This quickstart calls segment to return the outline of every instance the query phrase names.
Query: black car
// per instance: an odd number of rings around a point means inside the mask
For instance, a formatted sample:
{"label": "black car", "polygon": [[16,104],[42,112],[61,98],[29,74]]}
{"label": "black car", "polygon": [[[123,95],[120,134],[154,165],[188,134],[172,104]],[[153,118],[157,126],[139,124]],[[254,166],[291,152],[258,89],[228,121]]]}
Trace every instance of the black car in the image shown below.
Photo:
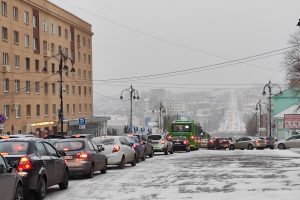
{"label": "black car", "polygon": [[140,158],[144,162],[147,156],[147,151],[146,146],[142,143],[141,142],[138,137],[139,136],[129,135],[129,136],[125,136],[125,137],[130,143],[132,147],[135,151],[137,156],[136,157],[137,164],[140,160]]}
{"label": "black car", "polygon": [[22,176],[23,181],[24,185],[24,189],[25,197],[33,193],[36,199],[40,200],[45,198],[46,192],[46,188],[50,187],[54,185],[58,184],[60,189],[66,189],[68,186],[69,174],[69,170],[66,164],[62,155],[63,152],[59,153],[56,148],[45,140],[40,138],[13,138],[15,139],[0,140],[0,152],[11,164],[16,166],[17,170]]}
{"label": "black car", "polygon": [[0,154],[0,199],[3,200],[22,200],[23,198],[23,184],[21,176],[20,176],[16,170],[10,166],[9,165],[7,160]]}
{"label": "black car", "polygon": [[184,151],[189,152],[190,150],[190,145],[188,139],[184,136],[174,136],[172,139],[173,146],[173,150],[176,151]]}
{"label": "black car", "polygon": [[89,178],[93,177],[95,171],[101,171],[101,173],[106,173],[107,169],[107,159],[105,155],[101,152],[105,148],[98,148],[96,144],[92,140],[85,138],[77,137],[79,138],[73,138],[57,140],[54,141],[53,144],[58,150],[65,152],[66,156],[64,157],[67,165],[69,169],[71,175],[80,174],[85,174]]}
{"label": "black car", "polygon": [[148,137],[147,135],[143,134],[133,134],[138,137],[139,137],[139,138],[141,142],[141,144],[145,145],[145,146],[147,153],[147,154],[150,158],[153,157],[154,153],[154,151],[153,146],[151,142],[149,142]]}

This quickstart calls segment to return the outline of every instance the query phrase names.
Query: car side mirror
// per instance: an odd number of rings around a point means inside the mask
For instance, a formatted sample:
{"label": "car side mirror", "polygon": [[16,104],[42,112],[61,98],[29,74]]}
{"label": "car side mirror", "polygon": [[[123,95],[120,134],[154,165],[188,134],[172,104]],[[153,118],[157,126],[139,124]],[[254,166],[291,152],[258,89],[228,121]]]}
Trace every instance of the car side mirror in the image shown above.
{"label": "car side mirror", "polygon": [[6,173],[4,172],[6,171],[4,165],[2,164],[0,164],[0,174]]}
{"label": "car side mirror", "polygon": [[105,150],[105,148],[100,145],[101,146],[98,146],[99,153],[100,152]]}
{"label": "car side mirror", "polygon": [[16,161],[12,161],[10,162],[9,163],[10,167],[17,169],[18,165],[18,162]]}
{"label": "car side mirror", "polygon": [[58,150],[58,153],[60,157],[66,156],[66,153],[62,150]]}

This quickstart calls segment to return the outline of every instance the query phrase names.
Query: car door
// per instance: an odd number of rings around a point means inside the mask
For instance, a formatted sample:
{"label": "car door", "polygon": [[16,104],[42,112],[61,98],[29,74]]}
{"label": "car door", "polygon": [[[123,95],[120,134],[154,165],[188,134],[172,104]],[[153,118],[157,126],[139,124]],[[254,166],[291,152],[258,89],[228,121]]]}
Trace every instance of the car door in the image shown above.
{"label": "car door", "polygon": [[237,149],[241,149],[242,145],[243,138],[240,138],[237,140],[236,141],[234,144],[235,148]]}
{"label": "car door", "polygon": [[0,172],[0,199],[3,200],[12,200],[15,192],[16,182],[15,184],[16,179],[15,175],[11,173],[9,173],[9,167],[7,163],[6,163],[4,159],[0,154],[0,162],[1,168],[3,165],[3,170],[4,171]]}
{"label": "car door", "polygon": [[59,155],[57,151],[54,146],[49,143],[45,142],[44,143],[45,147],[52,160],[53,166],[53,185],[54,185],[62,181],[64,176],[65,169],[64,158],[60,156]]}
{"label": "car door", "polygon": [[[39,141],[40,142],[36,142],[35,147],[36,145],[36,152],[39,158],[39,160],[38,158],[40,168],[44,168],[45,169],[45,173],[47,177],[47,184],[48,186],[53,185],[55,179],[54,179],[53,175],[54,169],[53,162],[51,157],[48,153],[44,145],[43,146],[43,142]],[[38,160],[34,161],[37,162],[37,161]]]}
{"label": "car door", "polygon": [[289,144],[288,147],[291,148],[300,147],[300,135],[295,135],[297,136],[294,136],[292,140],[289,140]]}
{"label": "car door", "polygon": [[295,144],[294,145],[296,136],[291,136],[293,137],[288,138],[285,143],[286,148],[292,148]]}
{"label": "car door", "polygon": [[125,159],[126,157],[126,162],[131,162],[133,160],[134,154],[132,151],[134,151],[131,146],[129,142],[123,137],[120,137],[120,142],[122,146],[123,150],[124,148]]}
{"label": "car door", "polygon": [[95,144],[92,140],[91,142],[95,150],[98,152],[97,155],[99,158],[100,165],[100,169],[103,169],[105,167],[106,163],[106,157],[99,149],[96,144],[96,142]]}
{"label": "car door", "polygon": [[99,171],[101,168],[101,159],[99,153],[99,151],[95,149],[93,145],[89,139],[87,142],[86,140],[87,146],[86,148],[90,149],[89,150],[90,155],[92,160],[95,164],[95,171]]}

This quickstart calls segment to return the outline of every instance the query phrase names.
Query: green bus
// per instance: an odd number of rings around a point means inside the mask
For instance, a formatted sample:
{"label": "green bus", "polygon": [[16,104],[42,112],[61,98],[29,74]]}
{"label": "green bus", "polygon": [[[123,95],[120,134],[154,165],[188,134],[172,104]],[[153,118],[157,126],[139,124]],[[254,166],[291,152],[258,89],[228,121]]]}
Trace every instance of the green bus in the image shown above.
{"label": "green bus", "polygon": [[191,150],[198,150],[200,146],[201,142],[201,137],[202,129],[199,123],[196,122],[192,120],[175,120],[177,121],[173,121],[170,128],[169,129],[169,133],[171,137],[180,136],[185,136],[188,140],[190,144]]}

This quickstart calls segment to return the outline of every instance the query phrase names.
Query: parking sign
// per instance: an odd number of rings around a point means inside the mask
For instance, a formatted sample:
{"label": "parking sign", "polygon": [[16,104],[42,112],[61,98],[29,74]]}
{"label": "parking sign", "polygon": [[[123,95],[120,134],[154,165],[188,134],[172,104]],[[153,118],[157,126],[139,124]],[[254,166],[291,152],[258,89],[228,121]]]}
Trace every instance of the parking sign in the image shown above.
{"label": "parking sign", "polygon": [[79,118],[79,129],[85,129],[86,127],[85,128],[86,122],[85,118]]}

